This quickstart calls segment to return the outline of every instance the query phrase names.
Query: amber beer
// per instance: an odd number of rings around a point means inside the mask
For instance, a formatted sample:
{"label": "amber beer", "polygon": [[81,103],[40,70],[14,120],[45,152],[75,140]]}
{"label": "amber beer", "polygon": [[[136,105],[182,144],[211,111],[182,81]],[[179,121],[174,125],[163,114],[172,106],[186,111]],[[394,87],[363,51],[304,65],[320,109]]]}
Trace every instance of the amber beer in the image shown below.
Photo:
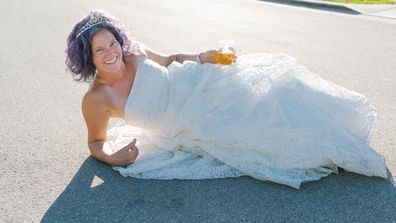
{"label": "amber beer", "polygon": [[213,60],[211,61],[216,61],[217,64],[225,65],[229,65],[235,62],[235,61],[237,57],[235,53],[235,51],[233,47],[234,42],[231,40],[220,40],[220,49],[213,54],[211,59]]}
{"label": "amber beer", "polygon": [[223,65],[229,65],[233,63],[235,61],[236,57],[235,53],[233,52],[224,52],[218,51],[220,52],[216,52],[213,56],[216,62],[217,63]]}

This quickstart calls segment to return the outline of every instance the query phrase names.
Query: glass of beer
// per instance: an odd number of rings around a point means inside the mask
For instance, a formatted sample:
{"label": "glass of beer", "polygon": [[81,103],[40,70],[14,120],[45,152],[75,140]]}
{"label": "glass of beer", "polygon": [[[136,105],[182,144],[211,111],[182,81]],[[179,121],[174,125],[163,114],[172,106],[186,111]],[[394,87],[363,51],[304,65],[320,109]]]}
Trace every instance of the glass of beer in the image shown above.
{"label": "glass of beer", "polygon": [[213,56],[218,64],[225,65],[229,65],[234,63],[236,59],[236,53],[233,47],[234,42],[231,40],[221,40],[220,43],[221,47],[220,48]]}

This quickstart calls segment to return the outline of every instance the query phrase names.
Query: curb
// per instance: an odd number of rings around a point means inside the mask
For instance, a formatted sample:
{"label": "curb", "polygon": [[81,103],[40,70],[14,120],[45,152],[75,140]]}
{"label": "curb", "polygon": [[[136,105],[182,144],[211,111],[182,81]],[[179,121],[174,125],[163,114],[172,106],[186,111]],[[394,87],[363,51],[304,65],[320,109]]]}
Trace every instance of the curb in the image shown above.
{"label": "curb", "polygon": [[315,9],[331,11],[358,15],[363,13],[360,12],[345,6],[344,4],[328,2],[323,1],[305,0],[264,0],[262,1],[274,3],[285,4],[295,6],[310,8]]}
{"label": "curb", "polygon": [[330,2],[319,0],[263,0],[263,1],[290,5],[310,8],[322,10],[332,11],[350,14],[359,15],[361,14],[371,16],[379,17],[389,19],[396,19],[396,4],[391,5],[387,4],[363,4],[341,3]]}

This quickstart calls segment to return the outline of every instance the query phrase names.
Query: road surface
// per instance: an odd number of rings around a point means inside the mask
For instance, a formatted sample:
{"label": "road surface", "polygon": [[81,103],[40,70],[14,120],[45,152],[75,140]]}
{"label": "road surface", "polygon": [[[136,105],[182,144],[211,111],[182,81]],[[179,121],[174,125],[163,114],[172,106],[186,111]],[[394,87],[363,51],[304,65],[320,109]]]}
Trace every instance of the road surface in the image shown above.
{"label": "road surface", "polygon": [[[396,62],[395,21],[359,15],[312,9],[270,2],[249,0],[177,0],[65,1],[46,1],[0,0],[0,15],[1,21],[0,47],[0,113],[0,222],[7,222],[257,222],[396,222],[396,189],[394,181],[396,174],[396,102]],[[109,167],[90,158],[86,143],[86,130],[80,109],[82,96],[87,89],[87,84],[74,82],[64,66],[66,37],[74,24],[91,9],[103,9],[115,15],[128,27],[133,38],[162,53],[197,52],[217,47],[220,39],[233,39],[240,54],[261,52],[286,53],[298,59],[299,63],[326,79],[363,94],[368,97],[378,111],[378,123],[370,145],[386,158],[391,177],[387,180],[372,178],[345,172],[327,177],[316,182],[305,183],[300,190],[272,183],[260,181],[247,177],[198,181],[184,180],[165,181],[124,178]]]}

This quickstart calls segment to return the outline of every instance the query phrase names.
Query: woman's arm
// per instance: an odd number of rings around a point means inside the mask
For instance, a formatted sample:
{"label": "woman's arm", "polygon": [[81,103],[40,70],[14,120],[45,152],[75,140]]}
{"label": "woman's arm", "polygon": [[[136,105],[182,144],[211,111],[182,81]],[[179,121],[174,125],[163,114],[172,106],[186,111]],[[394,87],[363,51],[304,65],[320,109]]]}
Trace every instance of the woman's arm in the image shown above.
{"label": "woman's arm", "polygon": [[136,159],[138,155],[138,150],[136,146],[136,139],[128,145],[116,152],[113,152],[109,146],[106,141],[107,140],[106,133],[110,115],[106,108],[104,97],[103,95],[95,94],[89,92],[83,97],[82,107],[83,115],[86,122],[87,127],[88,131],[88,146],[92,156],[96,159],[100,161],[108,164],[114,166],[122,166],[127,165],[133,163]]}
{"label": "woman's arm", "polygon": [[169,66],[172,62],[176,61],[180,63],[181,63],[188,60],[190,61],[194,61],[200,63],[216,63],[215,59],[211,56],[218,51],[214,50],[208,50],[208,51],[196,54],[192,54],[184,53],[169,55],[165,55],[152,50],[143,44],[140,43],[139,46],[141,51],[146,54],[148,58],[165,67]]}

